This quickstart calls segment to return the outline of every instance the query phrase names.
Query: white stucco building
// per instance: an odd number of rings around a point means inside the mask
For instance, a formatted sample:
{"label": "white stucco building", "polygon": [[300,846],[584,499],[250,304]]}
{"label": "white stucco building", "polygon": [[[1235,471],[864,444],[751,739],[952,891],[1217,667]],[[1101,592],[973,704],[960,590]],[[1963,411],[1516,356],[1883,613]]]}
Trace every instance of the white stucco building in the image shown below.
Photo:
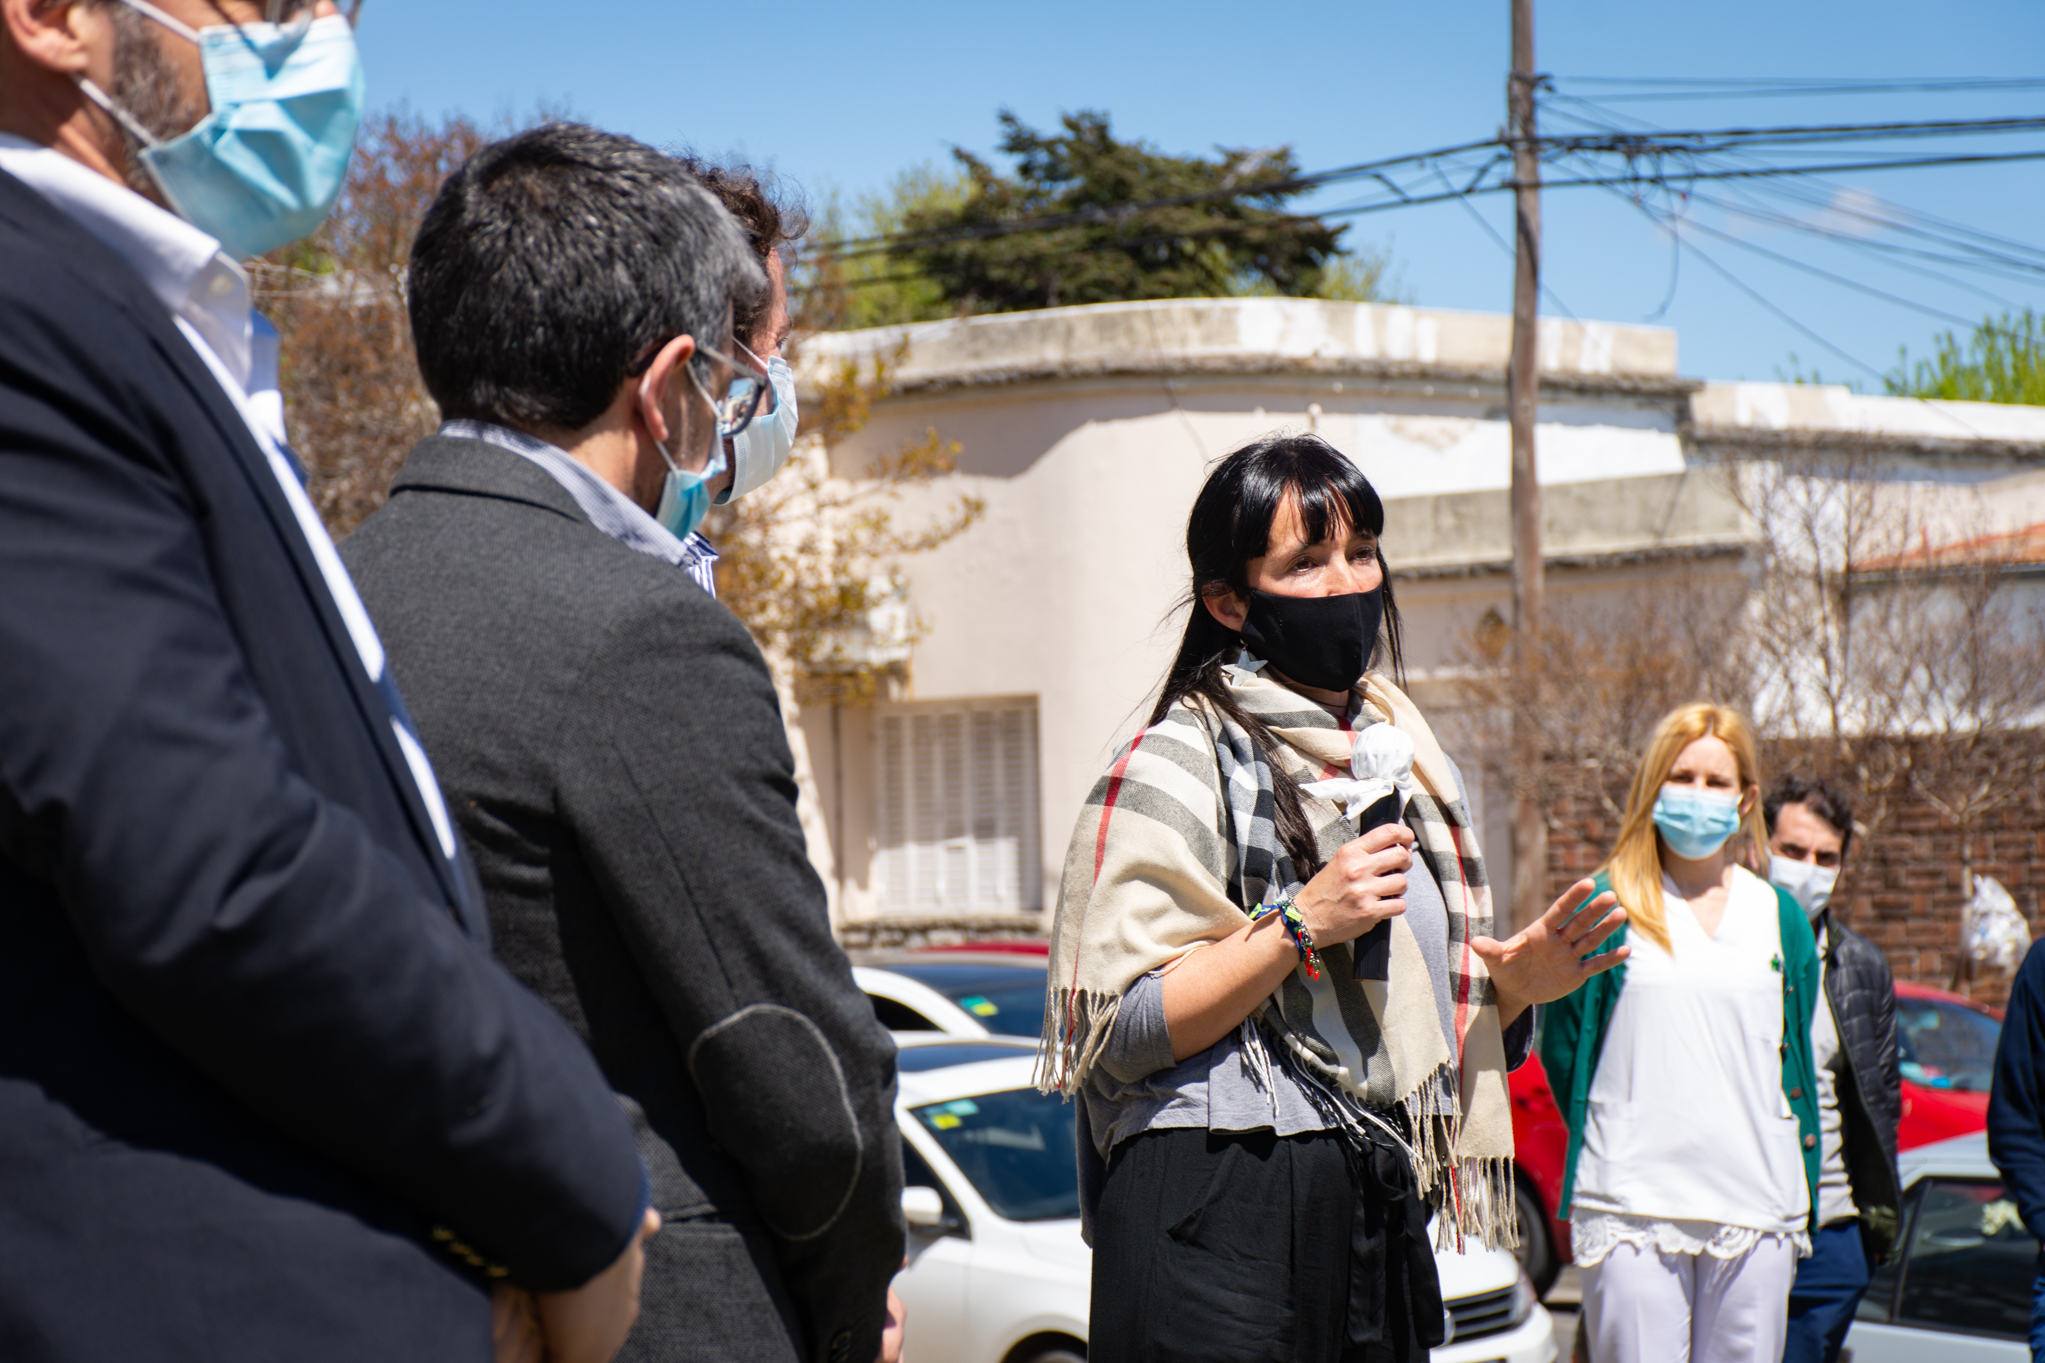
{"label": "white stucco building", "polygon": [[[856,938],[887,938],[929,922],[974,918],[1021,928],[1049,905],[1074,817],[1105,760],[1140,727],[1183,627],[1185,515],[1208,466],[1231,449],[1279,429],[1314,430],[1356,461],[1388,503],[1384,543],[1407,626],[1406,664],[1422,705],[1449,704],[1451,679],[1487,610],[1509,618],[1509,452],[1503,377],[1511,326],[1506,316],[1282,298],[1115,303],[811,337],[801,351],[806,376],[859,356],[892,356],[896,389],[861,432],[832,449],[834,471],[855,478],[868,460],[936,431],[963,446],[955,488],[985,499],[986,517],[957,539],[908,563],[909,607],[927,631],[914,647],[903,698],[868,708],[804,712],[798,734],[807,755],[815,859],[832,891],[836,918]],[[1965,499],[1974,526],[1987,505],[2005,532],[2045,521],[2045,409],[1923,402],[1777,384],[1706,384],[1679,376],[1676,337],[1669,329],[1545,320],[1538,448],[1551,600],[1673,574],[1738,581],[1755,531],[1719,473],[1724,458],[1765,459],[1781,449],[1873,451],[1899,483]],[[1496,884],[1506,877],[1503,800],[1479,794]]]}

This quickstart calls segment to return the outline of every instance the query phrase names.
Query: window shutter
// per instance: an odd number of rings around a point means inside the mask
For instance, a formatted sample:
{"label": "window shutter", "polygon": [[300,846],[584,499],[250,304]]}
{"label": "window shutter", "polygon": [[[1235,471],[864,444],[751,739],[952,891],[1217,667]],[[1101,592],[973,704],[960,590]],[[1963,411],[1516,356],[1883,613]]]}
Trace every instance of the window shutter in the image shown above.
{"label": "window shutter", "polygon": [[877,716],[874,723],[876,831],[875,883],[883,911],[924,916],[959,914],[1037,912],[1041,907],[1039,853],[1036,707],[1033,700],[919,706]]}

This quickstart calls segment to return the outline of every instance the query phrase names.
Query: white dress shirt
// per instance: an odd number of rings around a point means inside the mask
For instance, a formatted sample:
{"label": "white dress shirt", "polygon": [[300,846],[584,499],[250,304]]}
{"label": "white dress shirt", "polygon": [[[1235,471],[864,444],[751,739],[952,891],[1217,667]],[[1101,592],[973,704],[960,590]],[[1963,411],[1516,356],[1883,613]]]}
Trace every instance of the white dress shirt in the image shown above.
{"label": "white dress shirt", "polygon": [[445,436],[481,440],[530,460],[564,488],[596,529],[637,551],[681,567],[707,594],[716,597],[714,565],[719,555],[706,539],[692,531],[686,539],[676,537],[636,503],[566,451],[526,433],[492,423],[463,419],[444,422],[438,433]]}
{"label": "white dress shirt", "polygon": [[292,510],[371,682],[385,697],[395,735],[433,823],[443,854],[453,859],[456,848],[452,826],[434,774],[388,674],[383,647],[354,586],[303,485],[297,461],[286,445],[283,406],[278,380],[277,332],[252,308],[248,275],[207,233],[58,151],[12,134],[0,133],[0,169],[28,185],[132,267],[163,306],[246,423]]}

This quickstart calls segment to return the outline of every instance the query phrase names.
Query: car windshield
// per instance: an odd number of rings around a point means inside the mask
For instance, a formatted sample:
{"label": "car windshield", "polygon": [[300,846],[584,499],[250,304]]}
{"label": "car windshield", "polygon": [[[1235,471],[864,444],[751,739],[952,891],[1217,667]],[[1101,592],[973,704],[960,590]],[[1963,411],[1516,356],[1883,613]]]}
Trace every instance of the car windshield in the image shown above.
{"label": "car windshield", "polygon": [[885,969],[915,980],[950,999],[978,1020],[992,1032],[1035,1039],[1042,1031],[1047,972],[1042,965],[910,962],[888,965]]}
{"label": "car windshield", "polygon": [[1900,1071],[1903,1078],[1925,1086],[1985,1093],[1989,1090],[2000,1025],[1993,1016],[1953,1001],[1900,997],[1896,999]]}
{"label": "car windshield", "polygon": [[1074,1107],[1057,1097],[1026,1088],[919,1106],[912,1110],[995,1213],[1011,1221],[1038,1221],[1079,1216]]}

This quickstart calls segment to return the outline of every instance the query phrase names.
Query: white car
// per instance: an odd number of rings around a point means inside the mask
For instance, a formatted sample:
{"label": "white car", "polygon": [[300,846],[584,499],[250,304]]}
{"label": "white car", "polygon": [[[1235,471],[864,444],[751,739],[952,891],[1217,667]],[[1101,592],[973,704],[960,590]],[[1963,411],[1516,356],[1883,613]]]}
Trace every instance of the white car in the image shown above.
{"label": "white car", "polygon": [[881,1024],[894,1033],[938,1033],[961,1037],[1009,1036],[1035,1041],[1042,1027],[1046,979],[1045,957],[1033,954],[947,949],[934,951],[863,952],[855,956],[854,980],[872,1001]]}
{"label": "white car", "polygon": [[2025,1228],[1988,1156],[1985,1133],[1976,1133],[1904,1151],[1898,1160],[1903,1187],[1901,1252],[1876,1271],[1845,1343],[1852,1363],[1990,1363],[2027,1363],[2031,1356],[2027,1343],[2032,1286],[2038,1270],[2040,1244]]}
{"label": "white car", "polygon": [[[898,1117],[903,1137],[906,1182],[903,1204],[911,1228],[909,1265],[895,1281],[908,1310],[904,1363],[1077,1363],[1085,1358],[1092,1254],[1080,1237],[1072,1107],[1033,1088],[1034,1044],[996,1036],[962,1038],[924,1031],[900,1035]],[[1556,1355],[1552,1323],[1509,1251],[1437,1254],[1442,1290],[1455,1335],[1432,1355],[1433,1363],[1549,1363]]]}

